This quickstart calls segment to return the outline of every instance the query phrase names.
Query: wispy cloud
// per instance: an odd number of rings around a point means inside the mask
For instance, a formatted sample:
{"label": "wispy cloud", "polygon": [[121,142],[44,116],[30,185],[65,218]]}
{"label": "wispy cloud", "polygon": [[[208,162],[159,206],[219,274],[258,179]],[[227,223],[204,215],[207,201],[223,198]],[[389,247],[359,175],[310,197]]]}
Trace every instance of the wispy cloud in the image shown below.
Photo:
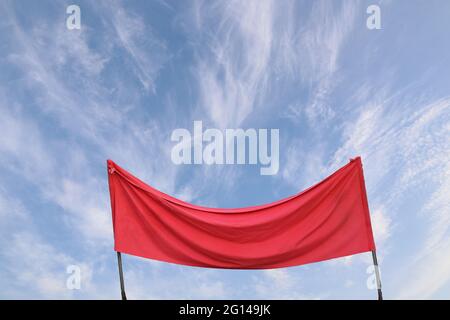
{"label": "wispy cloud", "polygon": [[[349,1],[336,2],[331,4],[325,1],[315,1],[312,5],[311,11],[301,20],[296,22],[296,18],[287,19],[279,36],[276,64],[276,75],[283,76],[290,75],[290,81],[297,80],[301,88],[306,88],[306,98],[302,98],[294,104],[289,106],[284,112],[288,117],[294,120],[304,116],[314,126],[328,122],[334,116],[337,106],[333,105],[332,98],[333,91],[343,79],[339,72],[342,53],[348,43],[348,39],[354,29],[358,11],[360,7],[359,2]],[[289,16],[300,10],[293,1],[286,9],[285,16]]]}
{"label": "wispy cloud", "polygon": [[[44,194],[66,210],[75,214],[73,224],[96,238],[100,237],[110,239],[112,232],[106,232],[110,227],[106,189],[103,176],[94,175],[89,168],[91,161],[104,160],[115,155],[117,160],[126,165],[139,164],[134,168],[145,178],[151,177],[156,185],[158,180],[162,189],[174,192],[175,167],[168,165],[164,171],[160,166],[147,167],[148,151],[153,150],[155,156],[165,158],[169,151],[157,123],[142,125],[131,119],[119,125],[127,115],[109,103],[108,90],[100,84],[99,78],[102,67],[109,59],[103,57],[109,52],[95,51],[88,46],[89,29],[83,34],[72,36],[66,30],[48,25],[44,25],[26,34],[11,12],[9,18],[13,27],[12,31],[18,35],[20,51],[9,56],[9,61],[22,68],[31,93],[36,95],[39,109],[33,112],[41,112],[53,125],[62,127],[69,134],[79,137],[83,143],[87,143],[96,149],[96,154],[87,153],[76,141],[62,155],[60,150],[70,146],[61,146],[59,137],[51,136],[44,131],[41,123],[23,115],[27,108],[5,95],[0,102],[5,112],[1,120],[7,130],[1,141],[2,158],[9,163],[11,169],[16,168],[16,172],[32,179]],[[77,65],[85,66],[81,73],[75,73],[68,76],[66,72],[66,64],[76,68]],[[79,96],[73,82],[82,84],[89,88],[87,95]],[[95,64],[99,69],[93,74],[89,64]],[[50,46],[53,49],[49,59],[47,51]],[[31,88],[41,89],[35,93]],[[139,30],[129,30],[130,34]],[[31,38],[40,40],[35,43]],[[93,196],[100,193],[104,196]]]}
{"label": "wispy cloud", "polygon": [[[118,276],[111,256],[112,236],[104,160],[111,158],[157,188],[185,199],[213,205],[223,199],[223,189],[234,190],[242,180],[255,187],[242,193],[256,201],[265,202],[258,188],[270,180],[257,180],[244,169],[235,167],[180,168],[170,162],[170,130],[203,119],[206,125],[219,128],[258,126],[281,127],[280,177],[265,189],[291,195],[293,189],[309,186],[347,162],[349,157],[359,154],[363,159],[372,220],[384,278],[389,284],[388,297],[435,297],[449,284],[449,100],[439,89],[449,79],[435,70],[447,66],[444,58],[437,66],[421,69],[415,79],[425,79],[422,71],[426,69],[430,77],[426,79],[408,82],[415,70],[410,63],[428,62],[410,50],[411,59],[397,56],[404,48],[396,47],[390,38],[399,31],[407,42],[424,44],[423,35],[403,30],[361,36],[366,12],[360,1],[196,1],[188,4],[159,2],[151,5],[166,15],[161,19],[141,10],[149,7],[124,1],[83,3],[82,31],[68,31],[64,26],[64,2],[44,2],[48,9],[27,13],[12,1],[1,1],[0,37],[4,46],[0,46],[0,238],[11,246],[1,248],[1,272],[8,281],[2,297],[117,298],[117,286],[110,279]],[[128,258],[125,269],[130,298],[315,298],[308,293],[313,286],[295,269],[244,273],[166,266]],[[65,288],[65,264],[81,264],[87,277],[85,290],[70,293]],[[350,270],[368,262],[370,257],[343,259],[315,266],[326,273],[337,266]],[[341,283],[350,287],[359,287],[354,277]],[[315,286],[328,291],[328,284],[319,281]],[[383,2],[383,11],[396,4]],[[436,43],[443,53],[446,46]],[[362,52],[350,52],[357,46]],[[375,65],[368,66],[368,56]],[[235,288],[246,287],[245,293]]]}
{"label": "wispy cloud", "polygon": [[[239,127],[254,108],[261,103],[267,87],[274,30],[274,1],[228,1],[201,5],[197,11],[197,20],[203,23],[215,22],[213,30],[200,36],[206,43],[200,42],[197,50],[198,60],[195,72],[199,87],[202,111],[207,113],[215,125],[221,128],[232,127]],[[254,24],[258,24],[258,28],[254,28]]]}
{"label": "wispy cloud", "polygon": [[286,300],[294,299],[298,300],[313,299],[319,299],[320,297],[307,294],[303,292],[302,280],[299,275],[292,272],[287,269],[275,269],[271,270],[264,270],[260,276],[253,275],[253,285],[256,296],[262,299],[288,299]]}
{"label": "wispy cloud", "polygon": [[248,1],[244,3],[230,1],[208,5],[204,3],[196,6],[196,24],[201,25],[211,23],[211,18],[216,21],[212,32],[202,36],[201,49],[198,50],[198,65],[196,72],[200,90],[201,104],[204,110],[215,124],[221,127],[232,126],[239,126],[253,110],[265,109],[284,100],[282,96],[285,92],[286,79],[310,87],[309,96],[304,111],[310,120],[320,117],[329,118],[333,113],[333,107],[329,105],[329,96],[339,78],[336,72],[339,68],[339,57],[346,39],[352,29],[355,20],[357,5],[353,2],[343,2],[341,6],[330,6],[324,1],[315,1],[306,22],[296,23],[293,17],[294,12],[299,10],[295,1],[291,1],[278,5],[271,1]]}
{"label": "wispy cloud", "polygon": [[[448,195],[450,191],[450,162],[448,158],[449,150],[443,152],[447,152],[435,156],[435,159],[429,159],[439,170],[438,176],[429,177],[428,181],[436,181],[437,187],[429,197],[422,211],[422,218],[427,227],[426,239],[420,249],[411,260],[406,275],[401,280],[401,288],[397,296],[399,298],[418,298],[425,299],[431,297],[450,282],[450,273],[449,269],[450,263],[450,220],[450,201]],[[445,131],[448,138],[450,133],[450,129],[447,123]],[[447,149],[450,142],[448,140]]]}
{"label": "wispy cloud", "polygon": [[[127,122],[121,122],[129,115],[111,102],[114,93],[107,87],[102,74],[105,68],[113,68],[113,72],[118,72],[110,62],[109,55],[113,49],[109,46],[92,48],[90,41],[94,31],[85,25],[81,33],[70,33],[58,25],[59,20],[38,25],[27,31],[15,15],[14,9],[6,5],[4,20],[9,22],[1,27],[16,37],[14,50],[6,53],[7,62],[16,67],[21,76],[25,98],[21,99],[9,91],[2,91],[0,98],[1,117],[0,124],[5,131],[0,140],[0,166],[31,184],[37,197],[41,197],[61,210],[52,210],[47,215],[48,223],[60,224],[60,230],[77,230],[77,243],[90,244],[84,255],[91,255],[93,265],[98,261],[97,253],[112,246],[112,233],[106,179],[105,159],[113,157],[126,167],[132,167],[145,178],[151,177],[152,183],[167,192],[175,193],[176,168],[170,165],[148,165],[149,151],[153,154],[153,159],[165,159],[169,151],[163,139],[164,135],[157,122],[143,124],[130,117]],[[20,234],[10,229],[5,231],[11,236],[9,250],[2,253],[7,257],[5,264],[14,274],[14,279],[25,286],[33,281],[37,284],[36,297],[72,297],[65,287],[65,269],[67,264],[75,261],[67,254],[62,254],[40,234],[42,230],[32,227],[37,216],[29,214],[28,231]],[[121,32],[135,60],[144,55],[147,60],[136,62],[140,69],[146,69],[149,61],[154,62],[150,53],[139,51],[134,36],[141,38],[141,29],[127,29],[126,13],[120,10],[117,25]],[[149,69],[139,76],[153,89],[157,70]],[[23,268],[14,268],[19,256],[30,256],[25,250],[36,252],[36,259],[30,259]],[[125,79],[116,83],[120,89],[126,90],[128,86]],[[97,165],[102,168],[99,175]],[[56,129],[60,134],[54,135]]]}
{"label": "wispy cloud", "polygon": [[74,291],[68,290],[66,283],[67,274],[66,270],[67,266],[75,264],[82,269],[81,280],[87,288],[91,283],[89,268],[86,263],[78,261],[69,255],[61,251],[45,239],[39,235],[39,229],[33,220],[32,216],[20,200],[0,189],[0,235],[1,243],[7,244],[0,249],[0,254],[2,258],[2,267],[0,271],[3,288],[0,295],[4,300],[13,297],[27,299],[32,298],[61,299],[74,297]]}
{"label": "wispy cloud", "polygon": [[107,9],[112,19],[112,24],[118,37],[120,43],[119,47],[124,48],[131,58],[130,60],[132,63],[137,76],[145,89],[156,93],[156,80],[160,70],[170,57],[165,42],[157,37],[151,27],[143,21],[143,20],[138,14],[134,14],[127,10],[118,2],[114,1],[101,8]]}
{"label": "wispy cloud", "polygon": [[[73,259],[64,254],[58,252],[51,246],[46,243],[39,240],[33,234],[27,233],[16,233],[8,242],[8,247],[1,252],[6,261],[7,274],[4,274],[6,282],[6,289],[20,287],[27,288],[27,290],[34,290],[35,297],[56,298],[70,298],[72,292],[66,288],[65,277],[65,273],[62,272],[68,265],[73,264]],[[29,293],[9,292],[9,294],[26,298]],[[15,283],[7,283],[11,281]]]}
{"label": "wispy cloud", "polygon": [[310,17],[310,21],[308,26],[301,36],[300,47],[298,52],[300,56],[303,79],[310,83],[312,90],[306,107],[305,112],[309,120],[316,124],[318,118],[322,120],[328,120],[334,115],[336,106],[332,105],[330,95],[337,83],[341,80],[337,72],[339,69],[339,60],[341,56],[342,49],[354,25],[358,8],[358,3],[346,1],[342,2],[341,8],[334,7],[323,1],[314,2]]}
{"label": "wispy cloud", "polygon": [[[449,235],[450,221],[448,217],[448,199],[443,195],[449,192],[448,177],[448,159],[450,140],[449,122],[450,99],[444,98],[429,102],[418,100],[414,102],[407,100],[400,104],[398,99],[388,99],[380,103],[371,103],[363,108],[358,118],[346,130],[347,139],[341,148],[336,151],[336,159],[342,159],[342,155],[361,154],[364,160],[366,177],[369,193],[372,199],[373,221],[375,226],[380,225],[374,230],[382,245],[391,233],[392,219],[418,219],[419,223],[426,227],[427,235],[422,247],[408,262],[408,276],[402,277],[403,285],[409,289],[400,289],[400,297],[428,297],[450,280],[450,275],[436,265],[442,262],[437,256],[446,250]],[[408,194],[417,194],[421,189],[421,199],[426,203],[421,210],[422,214],[408,217],[409,213],[402,213],[398,211],[404,201],[408,201]],[[435,274],[439,273],[439,285],[424,275]],[[411,108],[416,111],[412,113],[408,112]],[[391,111],[395,105],[395,112]]]}

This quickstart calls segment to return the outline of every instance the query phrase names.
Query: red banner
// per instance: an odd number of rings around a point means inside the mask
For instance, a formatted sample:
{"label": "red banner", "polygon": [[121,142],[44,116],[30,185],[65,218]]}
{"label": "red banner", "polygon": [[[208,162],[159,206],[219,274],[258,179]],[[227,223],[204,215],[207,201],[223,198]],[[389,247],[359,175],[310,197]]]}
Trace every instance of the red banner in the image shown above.
{"label": "red banner", "polygon": [[179,264],[202,267],[248,269],[263,269],[293,266],[320,261],[375,250],[361,161],[358,157],[319,183],[296,195],[265,205],[235,209],[219,209],[196,206],[182,201],[161,192],[147,185],[108,159],[108,170],[113,222],[115,246],[116,251],[142,257]]}

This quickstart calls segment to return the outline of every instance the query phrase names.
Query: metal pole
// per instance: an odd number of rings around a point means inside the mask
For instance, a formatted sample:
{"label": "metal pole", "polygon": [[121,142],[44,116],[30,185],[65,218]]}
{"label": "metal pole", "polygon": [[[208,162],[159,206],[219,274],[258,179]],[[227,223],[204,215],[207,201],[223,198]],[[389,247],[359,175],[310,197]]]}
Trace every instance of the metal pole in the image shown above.
{"label": "metal pole", "polygon": [[382,292],[381,287],[381,279],[378,264],[376,252],[377,251],[373,250],[372,253],[373,260],[375,271],[377,286],[378,296],[378,300],[383,300]]}
{"label": "metal pole", "polygon": [[117,252],[118,264],[119,271],[120,281],[121,292],[122,300],[127,300],[124,285],[124,279],[123,275],[122,264],[121,253],[119,252]]}

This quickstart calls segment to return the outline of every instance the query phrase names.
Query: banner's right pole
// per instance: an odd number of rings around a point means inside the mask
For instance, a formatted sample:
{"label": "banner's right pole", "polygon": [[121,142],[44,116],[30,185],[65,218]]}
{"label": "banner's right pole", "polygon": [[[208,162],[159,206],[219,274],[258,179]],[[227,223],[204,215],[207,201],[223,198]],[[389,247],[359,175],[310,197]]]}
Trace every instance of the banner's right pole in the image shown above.
{"label": "banner's right pole", "polygon": [[124,280],[122,266],[121,252],[117,252],[118,263],[120,282],[121,294],[122,300],[127,300],[126,293],[125,294]]}
{"label": "banner's right pole", "polygon": [[378,295],[378,300],[383,300],[383,297],[381,287],[381,279],[379,269],[376,252],[377,251],[373,250],[372,253],[373,260],[375,271],[377,287]]}

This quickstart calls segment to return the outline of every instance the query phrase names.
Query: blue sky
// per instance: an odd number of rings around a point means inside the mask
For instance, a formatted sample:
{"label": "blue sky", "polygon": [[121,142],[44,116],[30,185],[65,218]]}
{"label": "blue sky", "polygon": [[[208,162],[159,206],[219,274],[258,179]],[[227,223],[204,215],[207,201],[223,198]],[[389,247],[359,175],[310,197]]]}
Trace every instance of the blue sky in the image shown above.
{"label": "blue sky", "polygon": [[[267,203],[291,195],[320,180],[358,154],[362,156],[385,297],[390,299],[409,298],[448,298],[450,294],[450,46],[448,39],[450,3],[446,1],[167,1],[0,1],[0,272],[1,298],[119,299],[120,295],[113,241],[105,162],[108,157],[156,188],[187,201],[212,207],[238,207]],[[277,270],[255,271],[217,270],[186,267],[124,256],[126,287],[129,298],[278,299],[373,299],[377,292],[367,289],[371,260],[369,253],[320,263]],[[192,129],[194,120],[202,120],[206,128],[271,128],[280,129],[280,169],[276,175],[262,177],[256,165],[174,165],[170,160],[172,130],[180,128]],[[66,29],[66,7],[72,3],[81,7],[81,30]],[[80,265],[82,278],[80,291],[66,288],[67,265]],[[366,8],[373,3],[381,6],[381,30],[368,30]]]}

